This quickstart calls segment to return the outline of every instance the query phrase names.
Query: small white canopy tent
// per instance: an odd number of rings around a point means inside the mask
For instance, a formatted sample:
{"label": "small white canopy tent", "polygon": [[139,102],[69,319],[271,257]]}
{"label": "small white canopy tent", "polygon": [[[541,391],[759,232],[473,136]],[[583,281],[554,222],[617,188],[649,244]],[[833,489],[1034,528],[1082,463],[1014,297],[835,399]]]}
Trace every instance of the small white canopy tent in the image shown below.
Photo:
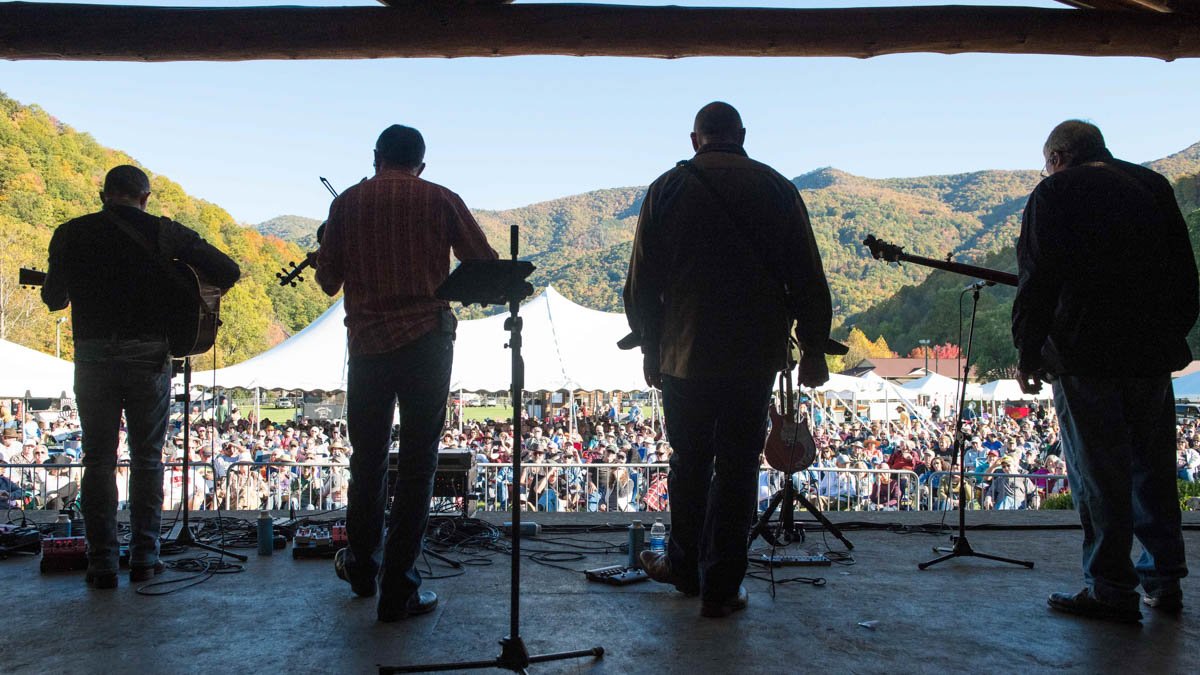
{"label": "small white canopy tent", "polygon": [[[521,306],[525,391],[588,390],[613,391],[635,391],[645,389],[640,351],[620,351],[615,343],[629,331],[625,315],[587,309],[566,299],[549,286],[542,293]],[[235,387],[321,391],[338,391],[346,389],[346,347],[345,310],[340,300],[305,329],[265,353],[241,363],[214,371],[194,373],[193,382],[202,386]],[[505,391],[511,387],[511,353],[505,347],[509,334],[504,328],[507,312],[483,319],[464,321],[459,323],[450,389],[469,391]]]}
{"label": "small white canopy tent", "polygon": [[69,362],[5,340],[0,340],[0,397],[11,398],[22,398],[28,392],[32,398],[51,398],[73,392],[74,376],[74,364]]}
{"label": "small white canopy tent", "polygon": [[937,373],[932,373],[904,384],[900,387],[909,393],[934,398],[955,398],[958,394],[960,385],[958,381]]}

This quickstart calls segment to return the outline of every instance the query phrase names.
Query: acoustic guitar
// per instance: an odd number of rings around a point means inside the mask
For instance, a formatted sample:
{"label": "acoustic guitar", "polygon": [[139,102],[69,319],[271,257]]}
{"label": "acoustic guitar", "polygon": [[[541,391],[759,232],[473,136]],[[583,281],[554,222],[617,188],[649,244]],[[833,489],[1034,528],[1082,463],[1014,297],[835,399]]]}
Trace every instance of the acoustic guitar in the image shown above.
{"label": "acoustic guitar", "polygon": [[776,407],[769,410],[771,428],[764,445],[764,454],[769,467],[789,475],[806,469],[816,460],[816,444],[808,425],[808,417],[801,417],[797,421],[792,380],[792,364],[780,375],[780,384],[783,412]]}
{"label": "acoustic guitar", "polygon": [[[178,358],[205,353],[213,347],[220,322],[220,301],[224,291],[218,287],[205,281],[189,264],[176,260],[171,263],[174,277],[184,286],[175,296],[176,300],[168,307],[167,339],[171,356]],[[19,284],[28,287],[38,287],[44,284],[47,273],[33,269],[19,268]]]}

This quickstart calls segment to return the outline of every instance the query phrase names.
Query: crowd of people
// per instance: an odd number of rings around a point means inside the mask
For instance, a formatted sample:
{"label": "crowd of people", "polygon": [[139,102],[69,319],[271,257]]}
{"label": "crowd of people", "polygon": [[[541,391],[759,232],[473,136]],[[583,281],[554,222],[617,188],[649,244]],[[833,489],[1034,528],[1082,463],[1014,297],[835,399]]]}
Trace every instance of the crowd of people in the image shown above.
{"label": "crowd of people", "polygon": [[[508,510],[514,482],[523,508],[545,511],[666,511],[669,507],[667,476],[672,449],[659,421],[645,418],[639,405],[620,409],[610,404],[593,411],[578,406],[573,427],[568,408],[562,408],[545,417],[523,419],[522,475],[514,481],[512,466],[514,442],[508,421],[448,421],[439,447],[471,450],[479,467],[474,488],[483,509]],[[190,439],[189,508],[330,510],[346,506],[351,449],[342,420],[257,423],[221,401],[206,418],[194,409]],[[953,451],[953,415],[923,420],[898,413],[893,421],[845,420],[840,411],[816,408],[814,430],[818,451],[812,467],[795,475],[795,487],[823,510],[865,510],[956,509],[960,505],[958,460]],[[1070,491],[1055,417],[1051,408],[1035,404],[1025,418],[980,414],[966,421],[966,505],[968,509],[1037,509],[1047,497]],[[0,507],[59,509],[74,504],[79,492],[78,415],[71,409],[52,419],[4,415],[0,460]],[[182,505],[184,436],[177,418],[164,449],[164,510]],[[1200,420],[1183,420],[1178,427],[1178,472],[1181,480],[1200,480]],[[782,485],[783,475],[764,462],[760,474],[760,509]],[[128,503],[128,454],[123,434],[118,466],[118,504],[123,510]]]}

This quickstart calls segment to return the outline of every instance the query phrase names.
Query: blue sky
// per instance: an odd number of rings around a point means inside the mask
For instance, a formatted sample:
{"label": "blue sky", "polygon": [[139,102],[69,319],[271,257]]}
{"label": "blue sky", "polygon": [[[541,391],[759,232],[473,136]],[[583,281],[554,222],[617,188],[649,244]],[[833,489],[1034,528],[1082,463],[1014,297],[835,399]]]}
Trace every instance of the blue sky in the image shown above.
{"label": "blue sky", "polygon": [[[473,208],[508,208],[601,188],[646,184],[690,152],[688,134],[695,111],[710,100],[725,100],[739,107],[748,130],[747,151],[792,177],[826,165],[870,177],[910,176],[989,169],[1040,168],[1040,146],[1052,125],[1079,116],[1099,123],[1116,155],[1135,161],[1155,160],[1200,140],[1200,59],[1165,63],[1153,59],[921,54],[867,59],[816,58],[758,59],[707,58],[674,60],[550,57],[217,63],[0,62],[0,90],[24,103],[36,103],[66,123],[181,183],[189,193],[224,206],[240,221],[252,224],[283,213],[323,218],[330,198],[316,178],[324,174],[340,189],[371,173],[371,148],[380,130],[397,121],[422,130],[428,145],[426,178],[457,190]],[[691,5],[802,6],[797,3],[723,1]],[[306,1],[310,5],[375,4],[373,0]],[[901,3],[829,2],[804,3],[803,7]],[[195,2],[131,1],[127,4],[200,4]],[[1060,7],[1057,3],[1034,1],[1033,6]],[[224,1],[221,5],[269,3]]]}

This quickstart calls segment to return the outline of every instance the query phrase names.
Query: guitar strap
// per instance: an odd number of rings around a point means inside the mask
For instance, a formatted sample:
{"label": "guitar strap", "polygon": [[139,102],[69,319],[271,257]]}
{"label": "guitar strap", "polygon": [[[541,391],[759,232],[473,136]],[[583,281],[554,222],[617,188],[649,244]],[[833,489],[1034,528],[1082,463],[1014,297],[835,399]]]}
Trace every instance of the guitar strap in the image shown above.
{"label": "guitar strap", "polygon": [[[128,237],[145,250],[164,272],[167,277],[180,289],[186,288],[190,285],[172,265],[172,261],[161,252],[160,247],[152,245],[132,224],[111,209],[104,208],[102,213]],[[169,219],[162,217],[160,221],[160,241],[162,228]]]}
{"label": "guitar strap", "polygon": [[[690,160],[680,160],[676,166],[686,169],[710,193],[734,228],[747,233],[754,239],[758,252],[752,251],[743,238],[737,237],[732,238],[749,256],[759,261],[767,274],[775,280],[786,310],[791,313],[791,296],[787,285],[779,271],[769,264],[766,253],[769,249],[756,229],[739,227],[739,222],[730,206],[704,173]],[[795,361],[792,356],[792,349],[797,345],[789,321],[788,338],[788,347],[785,361],[788,371],[793,366]]]}

